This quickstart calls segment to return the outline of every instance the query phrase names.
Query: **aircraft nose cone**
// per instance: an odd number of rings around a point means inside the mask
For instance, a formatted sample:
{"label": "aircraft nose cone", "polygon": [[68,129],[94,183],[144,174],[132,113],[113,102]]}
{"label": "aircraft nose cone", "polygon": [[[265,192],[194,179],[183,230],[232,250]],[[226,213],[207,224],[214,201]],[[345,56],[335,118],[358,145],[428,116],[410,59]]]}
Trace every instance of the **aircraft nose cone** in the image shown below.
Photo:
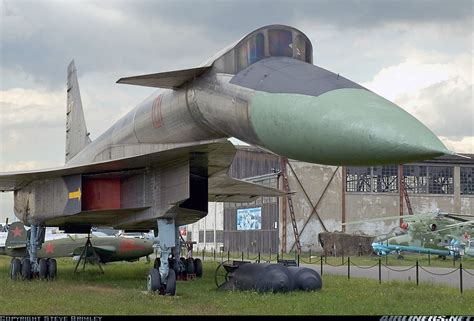
{"label": "aircraft nose cone", "polygon": [[257,93],[252,100],[251,109],[251,120],[253,128],[264,147],[274,152],[297,160],[330,165],[368,165],[405,163],[432,158],[446,154],[452,154],[430,130],[415,118],[395,104],[367,90],[361,89],[347,88],[329,91],[319,96],[311,96],[296,94]]}

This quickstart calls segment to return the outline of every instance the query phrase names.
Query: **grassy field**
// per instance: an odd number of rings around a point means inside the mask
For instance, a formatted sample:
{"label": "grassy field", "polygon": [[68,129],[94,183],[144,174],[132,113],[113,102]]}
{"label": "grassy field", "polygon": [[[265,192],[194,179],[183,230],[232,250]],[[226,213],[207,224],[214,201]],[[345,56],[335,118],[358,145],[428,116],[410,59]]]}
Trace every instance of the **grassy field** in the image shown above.
{"label": "grassy field", "polygon": [[204,278],[192,281],[178,281],[176,297],[167,297],[146,293],[146,278],[150,265],[142,261],[131,263],[115,263],[104,265],[105,275],[100,275],[96,266],[86,266],[86,271],[74,276],[72,259],[61,259],[58,263],[58,280],[53,282],[35,280],[31,281],[11,281],[8,276],[10,257],[0,257],[0,314],[33,314],[37,315],[62,314],[68,315],[77,314],[97,315],[104,314],[142,314],[245,315],[284,315],[307,314],[317,315],[352,314],[362,315],[409,314],[450,315],[455,314],[470,315],[474,314],[474,290],[465,290],[464,294],[460,294],[458,289],[439,286],[421,285],[417,287],[414,283],[392,282],[384,282],[381,286],[376,280],[360,279],[323,275],[323,290],[314,293],[296,292],[281,294],[246,292],[218,292],[214,283],[214,272],[217,266],[217,262],[204,262]]}

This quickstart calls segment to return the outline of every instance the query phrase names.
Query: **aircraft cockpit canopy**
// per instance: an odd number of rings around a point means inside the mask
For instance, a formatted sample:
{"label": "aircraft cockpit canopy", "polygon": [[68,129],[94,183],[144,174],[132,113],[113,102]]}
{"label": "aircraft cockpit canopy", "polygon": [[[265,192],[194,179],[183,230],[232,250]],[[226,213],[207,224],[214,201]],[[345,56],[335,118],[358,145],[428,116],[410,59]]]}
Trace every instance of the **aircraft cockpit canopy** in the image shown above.
{"label": "aircraft cockpit canopy", "polygon": [[278,25],[273,25],[258,29],[247,35],[228,51],[214,62],[214,65],[219,71],[229,73],[237,73],[254,63],[264,58],[271,57],[287,57],[313,64],[312,45],[308,38],[303,33],[296,29],[288,26]]}

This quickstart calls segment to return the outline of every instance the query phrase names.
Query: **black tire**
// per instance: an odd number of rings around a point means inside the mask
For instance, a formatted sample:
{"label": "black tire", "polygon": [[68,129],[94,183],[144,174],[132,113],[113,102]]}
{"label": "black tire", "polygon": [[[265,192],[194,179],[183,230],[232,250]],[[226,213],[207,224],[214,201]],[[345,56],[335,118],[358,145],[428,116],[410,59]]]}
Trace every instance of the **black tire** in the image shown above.
{"label": "black tire", "polygon": [[196,276],[196,277],[201,278],[203,273],[203,269],[202,262],[199,258],[195,258],[197,259],[194,259],[194,269]]}
{"label": "black tire", "polygon": [[160,274],[158,270],[154,268],[153,268],[149,270],[147,286],[148,291],[153,292],[159,291],[161,287],[161,279]]}
{"label": "black tire", "polygon": [[31,267],[31,263],[29,259],[24,259],[21,265],[21,271],[22,279],[25,280],[30,280],[32,276]]}
{"label": "black tire", "polygon": [[42,258],[39,261],[39,272],[38,274],[39,278],[43,280],[47,278],[48,276],[48,263],[46,259]]}
{"label": "black tire", "polygon": [[159,257],[155,259],[154,262],[154,268],[158,270],[160,266],[161,262],[160,258]]}
{"label": "black tire", "polygon": [[57,275],[57,263],[55,259],[49,259],[47,260],[48,272],[47,276],[49,280],[53,280],[56,279]]}
{"label": "black tire", "polygon": [[11,262],[10,272],[10,276],[12,280],[16,280],[16,279],[20,278],[21,274],[21,269],[22,267],[20,259],[16,258],[13,258]]}
{"label": "black tire", "polygon": [[186,261],[185,267],[187,275],[188,274],[194,274],[195,272],[194,264],[194,260],[191,258],[187,258]]}
{"label": "black tire", "polygon": [[166,286],[165,291],[165,295],[167,295],[174,296],[176,292],[176,275],[174,271],[175,270],[170,269],[168,274]]}
{"label": "black tire", "polygon": [[174,276],[179,275],[179,264],[177,259],[172,258],[168,260],[169,264],[169,269],[172,270],[170,269],[174,270],[175,274],[176,275]]}

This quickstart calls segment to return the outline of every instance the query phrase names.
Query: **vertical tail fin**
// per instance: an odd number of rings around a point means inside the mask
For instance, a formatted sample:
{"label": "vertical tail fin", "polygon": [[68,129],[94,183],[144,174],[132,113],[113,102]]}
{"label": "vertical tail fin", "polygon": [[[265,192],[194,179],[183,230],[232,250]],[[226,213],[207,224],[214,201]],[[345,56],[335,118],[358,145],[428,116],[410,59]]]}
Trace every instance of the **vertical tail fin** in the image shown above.
{"label": "vertical tail fin", "polygon": [[77,75],[77,71],[73,59],[68,67],[67,74],[67,96],[66,129],[66,148],[65,157],[66,163],[91,142],[87,129],[84,116]]}

